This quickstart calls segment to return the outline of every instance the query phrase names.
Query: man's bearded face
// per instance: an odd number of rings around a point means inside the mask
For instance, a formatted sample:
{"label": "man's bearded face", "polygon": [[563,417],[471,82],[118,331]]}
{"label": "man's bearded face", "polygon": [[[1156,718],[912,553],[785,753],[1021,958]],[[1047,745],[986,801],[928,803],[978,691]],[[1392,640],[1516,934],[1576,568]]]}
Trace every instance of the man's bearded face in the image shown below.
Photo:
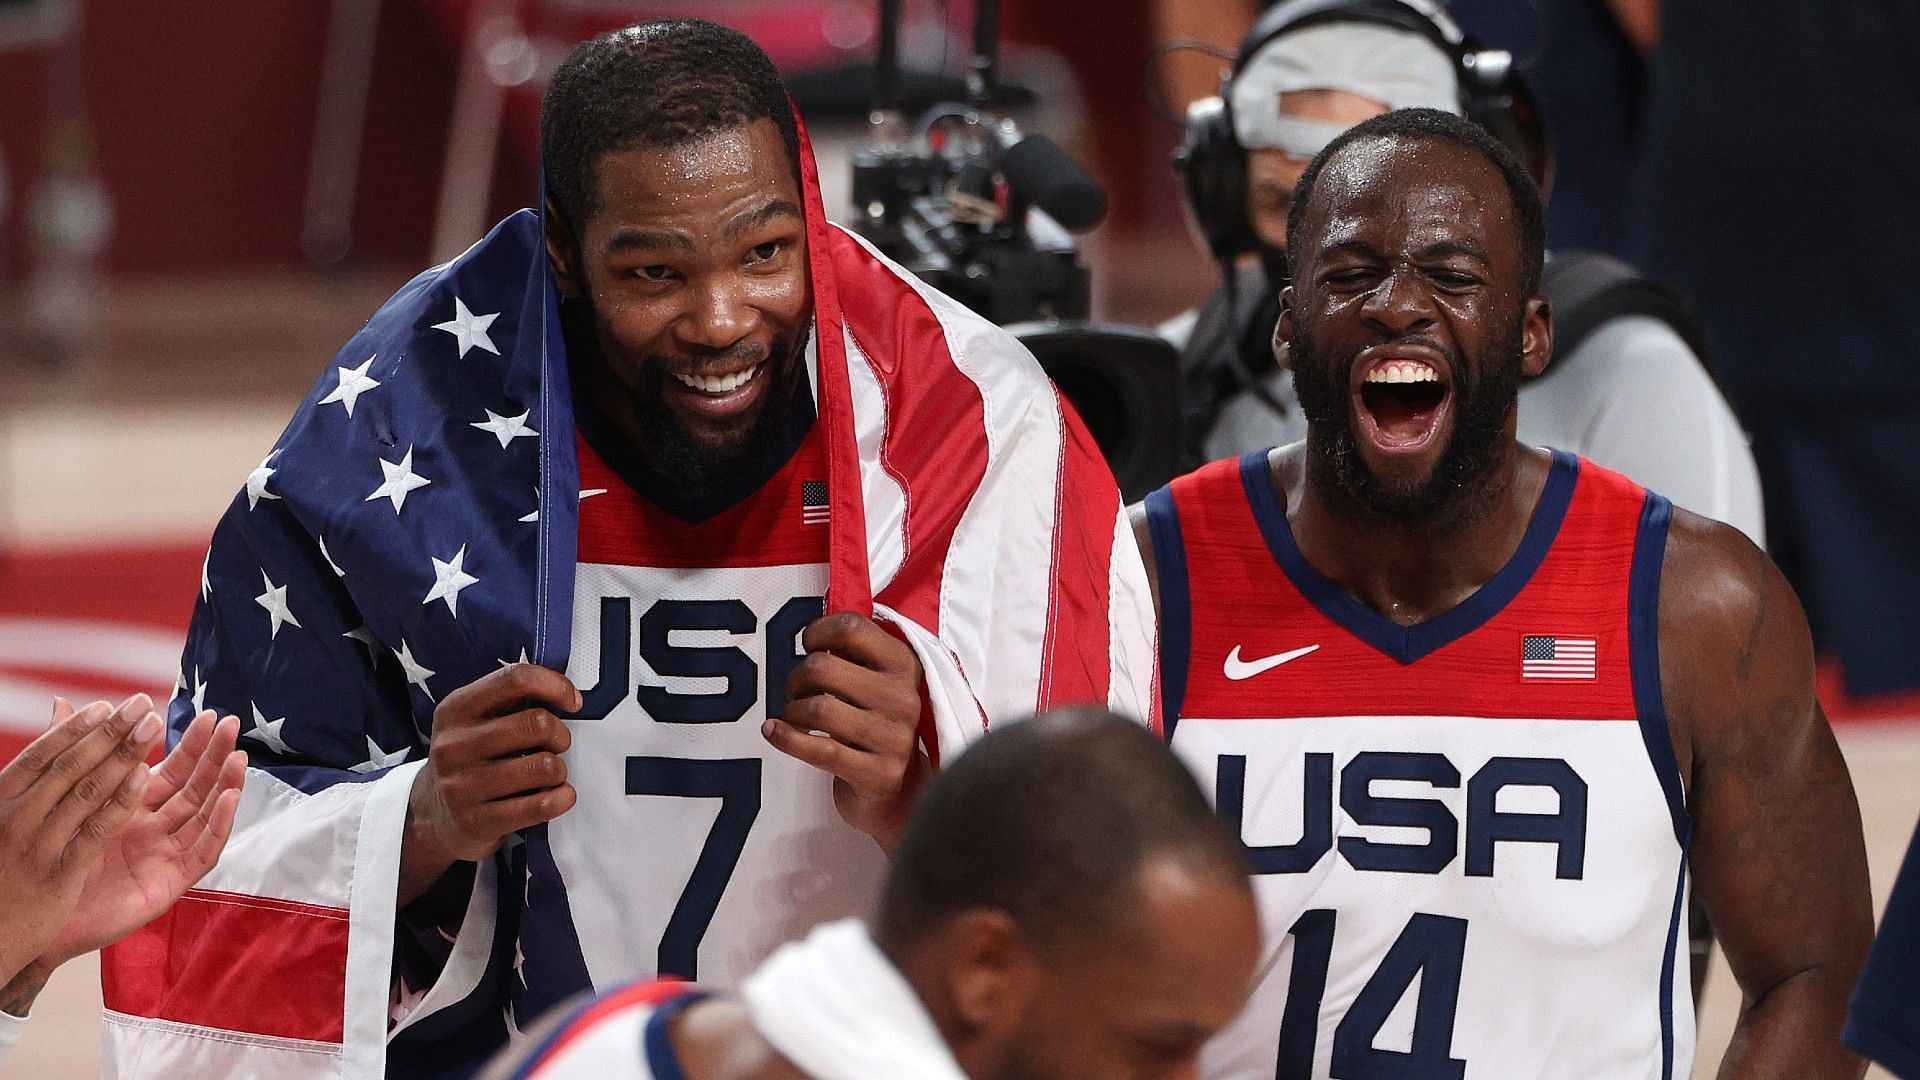
{"label": "man's bearded face", "polygon": [[[1455,500],[1469,499],[1475,480],[1484,475],[1515,407],[1521,375],[1521,327],[1517,318],[1507,337],[1470,362],[1453,350],[1442,352],[1455,376],[1451,390],[1453,422],[1434,465],[1423,475],[1381,477],[1370,470],[1356,447],[1355,420],[1350,391],[1359,354],[1323,355],[1305,323],[1298,326],[1292,340],[1294,387],[1309,426],[1309,447],[1316,460],[1329,464],[1337,484],[1370,512],[1405,525],[1418,525],[1446,515]],[[1374,394],[1399,393],[1382,389]]]}
{"label": "man's bearded face", "polygon": [[590,309],[599,361],[585,373],[585,385],[651,468],[686,493],[699,494],[764,457],[786,429],[787,409],[804,375],[803,353],[811,309],[802,196],[784,140],[772,121],[758,120],[675,147],[644,146],[605,154],[596,166],[598,207],[577,233],[574,257],[561,285]]}
{"label": "man's bearded face", "polygon": [[1531,297],[1511,195],[1498,168],[1474,149],[1440,141],[1389,137],[1349,143],[1324,167],[1291,248],[1298,261],[1276,341],[1285,346],[1309,432],[1309,475],[1374,514],[1406,526],[1436,526],[1470,513],[1510,438],[1519,382],[1544,364],[1551,341],[1544,303]]}

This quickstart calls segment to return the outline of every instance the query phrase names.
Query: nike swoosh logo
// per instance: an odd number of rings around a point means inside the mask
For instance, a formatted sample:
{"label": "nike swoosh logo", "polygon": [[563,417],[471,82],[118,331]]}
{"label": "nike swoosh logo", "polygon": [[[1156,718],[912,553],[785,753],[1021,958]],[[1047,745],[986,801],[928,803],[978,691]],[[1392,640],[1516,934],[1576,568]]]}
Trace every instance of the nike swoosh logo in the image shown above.
{"label": "nike swoosh logo", "polygon": [[1224,674],[1229,680],[1238,681],[1248,679],[1316,651],[1321,645],[1315,644],[1250,661],[1242,660],[1240,646],[1236,645],[1225,659]]}

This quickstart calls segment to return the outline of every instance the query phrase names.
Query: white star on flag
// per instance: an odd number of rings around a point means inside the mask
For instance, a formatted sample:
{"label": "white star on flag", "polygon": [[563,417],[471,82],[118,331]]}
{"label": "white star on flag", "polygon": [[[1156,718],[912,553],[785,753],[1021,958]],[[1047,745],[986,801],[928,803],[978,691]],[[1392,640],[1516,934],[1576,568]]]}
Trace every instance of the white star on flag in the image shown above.
{"label": "white star on flag", "polygon": [[392,502],[397,515],[401,512],[409,492],[428,485],[429,480],[413,472],[411,462],[414,447],[410,446],[398,463],[389,462],[384,459],[378,459],[386,480],[362,501],[370,501],[384,497]]}
{"label": "white star on flag", "polygon": [[441,330],[453,336],[457,341],[459,358],[463,359],[470,350],[477,347],[496,355],[501,355],[488,335],[488,328],[498,317],[498,313],[474,315],[457,295],[455,301],[455,316],[453,320],[433,325],[434,329]]}
{"label": "white star on flag", "polygon": [[262,576],[266,592],[255,598],[256,602],[268,612],[271,620],[270,640],[277,637],[277,633],[283,624],[290,624],[296,627],[301,627],[300,622],[291,614],[286,601],[287,586],[275,586],[263,569]]}
{"label": "white star on flag", "polygon": [[404,746],[399,751],[387,752],[369,735],[366,739],[369,756],[368,761],[350,766],[349,770],[358,773],[369,773],[387,769],[404,762],[410,749]]}
{"label": "white star on flag", "polygon": [[398,650],[392,650],[403,668],[409,683],[420,687],[430,700],[435,700],[427,684],[427,680],[437,672],[427,668],[414,659],[404,638]]}
{"label": "white star on flag", "polygon": [[378,660],[378,649],[381,645],[367,626],[363,625],[354,630],[343,633],[342,636],[358,641],[367,647],[372,662],[377,668]]}
{"label": "white star on flag", "polygon": [[457,619],[457,601],[460,591],[476,583],[478,579],[464,571],[463,566],[465,547],[463,544],[449,562],[430,557],[436,577],[436,582],[423,601],[423,605],[432,603],[436,599],[445,600],[451,615]]}
{"label": "white star on flag", "polygon": [[522,664],[526,664],[530,663],[528,650],[523,646],[517,660],[510,660],[502,659],[497,661],[499,667],[504,668],[509,667],[517,663]]}
{"label": "white star on flag", "polygon": [[[610,489],[600,488],[580,490],[578,497],[581,501],[591,497],[606,493]],[[540,520],[538,508],[516,520],[523,523],[536,523]]]}
{"label": "white star on flag", "polygon": [[274,451],[254,470],[246,477],[245,488],[251,510],[257,508],[258,502],[263,498],[276,500],[281,497],[267,490],[266,485],[277,470],[270,466],[271,461],[278,455],[278,451]]}
{"label": "white star on flag", "polygon": [[359,395],[382,384],[366,373],[376,357],[371,356],[357,368],[338,367],[338,386],[328,395],[320,400],[319,404],[339,403],[344,406],[347,416],[351,416]]}
{"label": "white star on flag", "polygon": [[414,989],[403,979],[397,980],[395,1001],[390,1011],[390,1021],[396,1024],[402,1022],[412,1014],[426,994],[426,989]]}
{"label": "white star on flag", "polygon": [[200,671],[196,664],[193,680],[191,700],[196,714],[204,710],[204,697],[207,684],[200,677]]}
{"label": "white star on flag", "polygon": [[291,749],[282,737],[280,729],[285,722],[285,717],[268,721],[255,703],[251,707],[254,723],[254,727],[245,733],[245,736],[256,739],[274,752],[283,755],[291,755]]}
{"label": "white star on flag", "polygon": [[344,572],[332,558],[327,548],[324,537],[318,537],[319,550],[330,569],[335,573],[336,577],[344,579]]}
{"label": "white star on flag", "polygon": [[531,410],[524,411],[517,416],[510,417],[496,414],[489,410],[485,410],[488,420],[481,422],[472,422],[470,426],[489,432],[497,438],[501,447],[506,448],[515,437],[537,437],[538,432],[526,424]]}

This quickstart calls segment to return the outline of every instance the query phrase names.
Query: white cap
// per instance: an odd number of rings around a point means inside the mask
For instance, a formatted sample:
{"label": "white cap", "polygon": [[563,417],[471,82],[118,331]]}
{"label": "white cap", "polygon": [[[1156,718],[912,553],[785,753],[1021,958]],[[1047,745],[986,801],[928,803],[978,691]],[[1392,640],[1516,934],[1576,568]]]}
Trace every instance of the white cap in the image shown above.
{"label": "white cap", "polygon": [[1259,50],[1232,81],[1231,94],[1235,138],[1246,149],[1278,148],[1295,157],[1311,158],[1349,126],[1283,115],[1280,110],[1281,93],[1313,89],[1343,91],[1384,104],[1389,110],[1422,106],[1460,114],[1459,89],[1453,59],[1425,36],[1411,31],[1363,22],[1335,22],[1283,33]]}

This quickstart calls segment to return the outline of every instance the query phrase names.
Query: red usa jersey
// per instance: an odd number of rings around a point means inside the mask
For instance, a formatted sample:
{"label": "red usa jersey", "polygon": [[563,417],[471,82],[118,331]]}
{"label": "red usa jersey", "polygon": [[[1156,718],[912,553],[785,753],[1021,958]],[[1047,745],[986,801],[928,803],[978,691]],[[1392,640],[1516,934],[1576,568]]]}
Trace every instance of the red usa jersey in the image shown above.
{"label": "red usa jersey", "polygon": [[1249,1007],[1203,1054],[1206,1077],[1365,1080],[1411,1077],[1474,1080],[1544,1077],[1670,1079],[1690,1071],[1693,1025],[1682,932],[1688,819],[1660,695],[1657,624],[1659,577],[1671,506],[1623,477],[1559,451],[1521,544],[1505,567],[1459,606],[1412,627],[1392,622],[1316,573],[1300,554],[1263,452],[1206,466],[1148,497],[1148,517],[1161,587],[1163,702],[1172,746],[1213,790],[1219,814],[1239,832],[1252,858],[1267,950]]}
{"label": "red usa jersey", "polygon": [[[834,808],[831,775],[778,752],[762,737],[761,724],[784,707],[786,679],[801,656],[799,633],[822,613],[827,580],[826,465],[818,425],[810,425],[782,466],[734,504],[698,519],[671,512],[621,479],[642,473],[609,465],[611,440],[579,441],[581,497],[572,650],[567,673],[584,695],[566,762],[579,805],[550,824],[548,836],[586,972],[595,988],[666,974],[731,988],[777,947],[821,923],[865,912],[876,894],[886,864],[877,843],[844,822]],[[546,975],[553,949],[528,947],[515,965],[530,985]]]}
{"label": "red usa jersey", "polygon": [[545,1038],[519,1054],[520,1065],[507,1074],[510,1080],[684,1080],[684,1071],[672,1044],[670,1026],[675,1016],[707,995],[687,982],[646,981],[627,986],[581,1004]]}

